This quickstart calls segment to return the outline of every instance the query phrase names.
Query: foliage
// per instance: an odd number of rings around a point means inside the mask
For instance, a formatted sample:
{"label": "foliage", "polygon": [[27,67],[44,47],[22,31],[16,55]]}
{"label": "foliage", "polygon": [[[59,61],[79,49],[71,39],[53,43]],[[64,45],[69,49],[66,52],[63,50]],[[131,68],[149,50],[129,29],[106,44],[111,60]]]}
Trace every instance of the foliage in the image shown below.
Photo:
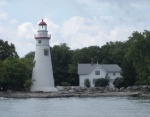
{"label": "foliage", "polygon": [[14,58],[18,58],[18,55],[15,49],[14,43],[13,45],[12,43],[10,44],[9,45],[7,41],[4,41],[0,39],[0,60],[4,60],[9,57]]}
{"label": "foliage", "polygon": [[69,71],[69,65],[71,62],[72,52],[69,47],[65,44],[60,44],[62,45],[56,45],[52,48],[51,49],[52,62],[53,66],[53,70],[55,82],[55,85],[60,85],[62,81],[63,82],[67,82],[70,83],[70,75],[68,71]]}
{"label": "foliage", "polygon": [[32,51],[28,53],[27,53],[24,58],[34,59],[35,54],[36,53]]}
{"label": "foliage", "polygon": [[33,83],[31,79],[27,79],[24,84],[24,87],[28,89],[32,86]]}
{"label": "foliage", "polygon": [[135,67],[133,65],[132,61],[128,59],[128,61],[125,57],[122,65],[122,75],[124,79],[125,85],[128,86],[132,86],[136,83],[137,77],[137,75]]}
{"label": "foliage", "polygon": [[5,86],[5,89],[13,89],[15,90],[18,89],[16,90],[20,89],[19,90],[24,88],[24,82],[28,79],[29,79],[28,69],[26,65],[21,60],[17,58],[8,58],[4,60],[3,63],[3,72],[2,72],[0,77],[1,79],[1,83],[4,88]]}
{"label": "foliage", "polygon": [[104,87],[108,85],[108,79],[104,78],[99,78],[95,80],[95,87]]}
{"label": "foliage", "polygon": [[150,47],[150,31],[145,30],[143,33],[137,32],[138,31],[134,32],[133,32],[132,36],[129,37],[129,41],[130,47],[127,55],[128,59],[130,58],[135,69],[137,73],[137,81],[140,82],[142,83],[140,84],[146,84],[148,85],[150,81],[149,82],[150,73],[149,75],[150,71],[149,67],[150,65],[150,51],[149,53]]}
{"label": "foliage", "polygon": [[125,87],[124,79],[123,78],[119,78],[119,77],[115,79],[113,83],[116,88],[120,89],[121,87]]}
{"label": "foliage", "polygon": [[[150,51],[149,53],[150,47],[150,31],[145,30],[144,32],[140,32],[136,31],[131,34],[127,41],[121,42],[118,41],[114,42],[108,42],[104,45],[100,47],[99,46],[95,46],[85,47],[80,49],[72,50],[64,43],[51,47],[51,52],[53,68],[54,77],[55,81],[55,85],[61,85],[61,83],[66,82],[70,84],[75,86],[79,85],[79,77],[77,73],[77,69],[78,63],[95,63],[99,62],[101,64],[118,64],[122,69],[122,75],[124,79],[118,79],[120,80],[115,82],[119,88],[122,81],[126,87],[129,86],[133,86],[135,83],[140,85],[143,84],[149,85],[150,83]],[[24,58],[19,59],[14,44],[10,44],[6,41],[4,41],[0,39],[0,86],[3,86],[5,88],[14,88],[12,89],[20,88],[24,88],[24,83],[29,79],[31,79],[32,71],[33,66],[34,52],[30,52],[26,54]]]}
{"label": "foliage", "polygon": [[84,82],[84,83],[87,88],[91,87],[90,80],[89,79],[85,79]]}
{"label": "foliage", "polygon": [[61,86],[70,86],[71,84],[67,82],[63,82],[62,81]]}

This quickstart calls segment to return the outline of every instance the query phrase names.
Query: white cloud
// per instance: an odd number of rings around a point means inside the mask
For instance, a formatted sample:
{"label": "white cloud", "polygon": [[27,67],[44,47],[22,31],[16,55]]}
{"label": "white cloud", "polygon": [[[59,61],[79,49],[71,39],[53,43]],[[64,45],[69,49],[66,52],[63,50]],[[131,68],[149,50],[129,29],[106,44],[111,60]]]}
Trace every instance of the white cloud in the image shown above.
{"label": "white cloud", "polygon": [[10,4],[5,0],[1,0],[0,2],[0,6],[6,6]]}
{"label": "white cloud", "polygon": [[110,21],[114,18],[110,17],[96,17],[89,19],[77,16],[70,18],[69,20],[65,22],[63,26],[61,31],[62,37],[69,46],[73,49],[85,47],[89,46],[96,45],[100,46],[104,44],[108,41],[110,41],[110,37],[109,33],[111,30],[111,28],[110,27],[106,28],[102,21],[106,22],[109,21]]}
{"label": "white cloud", "polygon": [[[25,22],[18,26],[16,36],[18,38],[14,39],[16,40],[15,44],[17,49],[18,54],[22,57],[26,54],[31,51],[35,51],[35,43],[34,34],[37,34],[37,29],[38,23],[35,27],[31,22]],[[56,38],[60,36],[57,35],[61,35],[59,33],[60,27],[56,24],[52,22],[52,21],[47,18],[46,18],[43,20],[47,23],[47,27],[50,35],[51,34],[52,35],[52,39],[50,40],[51,46],[60,44],[60,43],[59,39]]]}
{"label": "white cloud", "polygon": [[134,30],[134,28],[133,27],[129,27],[122,25],[121,26],[117,26],[112,30],[110,32],[110,41],[124,41],[128,39],[128,38]]}
{"label": "white cloud", "polygon": [[7,13],[1,12],[0,13],[0,20],[6,20],[7,18]]}
{"label": "white cloud", "polygon": [[60,39],[61,40],[60,36],[60,32],[61,28],[60,26],[54,23],[54,22],[47,18],[44,18],[44,20],[47,24],[47,29],[49,34],[51,34],[50,46],[52,46],[60,44],[61,43]]}
{"label": "white cloud", "polygon": [[18,23],[18,20],[16,19],[12,19],[8,22],[13,25]]}
{"label": "white cloud", "polygon": [[33,37],[35,30],[32,23],[28,22],[26,22],[18,26],[17,35],[18,38],[22,38],[29,39],[33,38]]}

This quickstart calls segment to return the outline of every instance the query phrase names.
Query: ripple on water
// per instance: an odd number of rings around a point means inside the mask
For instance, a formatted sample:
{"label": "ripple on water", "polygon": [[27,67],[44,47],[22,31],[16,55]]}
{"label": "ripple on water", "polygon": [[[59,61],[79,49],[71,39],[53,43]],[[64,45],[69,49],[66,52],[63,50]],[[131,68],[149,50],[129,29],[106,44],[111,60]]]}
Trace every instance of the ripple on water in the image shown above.
{"label": "ripple on water", "polygon": [[150,99],[135,98],[123,97],[98,97],[96,98],[46,98],[41,98],[15,99],[6,99],[0,98],[0,112],[2,117],[149,117],[150,113],[149,109],[150,107]]}

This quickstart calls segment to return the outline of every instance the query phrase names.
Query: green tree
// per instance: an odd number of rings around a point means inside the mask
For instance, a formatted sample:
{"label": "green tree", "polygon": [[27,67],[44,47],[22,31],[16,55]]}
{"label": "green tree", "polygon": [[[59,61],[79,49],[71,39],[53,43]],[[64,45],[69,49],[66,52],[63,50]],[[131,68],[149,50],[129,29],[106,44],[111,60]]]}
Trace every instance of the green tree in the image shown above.
{"label": "green tree", "polygon": [[3,63],[4,67],[4,71],[1,75],[2,83],[3,87],[5,87],[5,89],[21,90],[25,89],[24,88],[24,84],[27,79],[29,79],[28,69],[27,67],[20,59],[16,58],[8,58],[4,60]]}
{"label": "green tree", "polygon": [[84,81],[84,85],[88,88],[91,87],[90,80],[89,79],[85,79]]}
{"label": "green tree", "polygon": [[31,79],[27,79],[26,81],[25,79],[24,86],[27,92],[28,91],[29,91],[33,83]]}
{"label": "green tree", "polygon": [[34,59],[35,54],[36,53],[32,51],[28,53],[27,53],[24,58],[27,58]]}
{"label": "green tree", "polygon": [[15,49],[14,43],[13,45],[12,43],[10,44],[9,45],[7,41],[4,41],[0,39],[0,60],[4,60],[9,57],[14,58],[18,58],[18,55]]}
{"label": "green tree", "polygon": [[98,78],[100,79],[96,79],[95,82],[95,87],[104,87],[108,85],[108,79],[104,78]]}
{"label": "green tree", "polygon": [[126,54],[128,47],[126,42],[121,42],[115,41],[117,42],[107,42],[105,46],[104,44],[101,48],[101,55],[100,53],[101,59],[101,63],[108,64],[114,64],[114,63],[119,65],[120,66],[121,66],[123,61],[124,57]]}
{"label": "green tree", "polygon": [[122,78],[116,78],[113,83],[116,88],[120,89],[121,87],[125,87],[124,79]]}
{"label": "green tree", "polygon": [[150,73],[149,75],[150,71],[149,67],[150,65],[150,51],[149,53],[150,47],[150,32],[146,30],[142,33],[138,32],[137,31],[132,33],[132,37],[131,35],[129,38],[130,47],[127,56],[128,54],[128,58],[131,58],[133,65],[135,68],[137,73],[138,83],[142,84],[146,84],[149,85],[149,79]]}
{"label": "green tree", "polygon": [[6,71],[4,65],[2,61],[0,59],[0,87],[3,87],[3,73]]}
{"label": "green tree", "polygon": [[131,86],[133,86],[137,80],[137,75],[135,67],[134,68],[133,64],[131,60],[127,60],[125,57],[122,65],[122,76],[123,76],[126,87]]}
{"label": "green tree", "polygon": [[66,46],[68,45],[64,43],[60,45],[56,45],[52,48],[51,49],[52,62],[53,66],[54,80],[55,78],[55,85],[60,85],[62,82],[66,82],[70,83],[70,75],[68,71],[69,71],[69,65],[71,62],[72,52],[68,46]]}

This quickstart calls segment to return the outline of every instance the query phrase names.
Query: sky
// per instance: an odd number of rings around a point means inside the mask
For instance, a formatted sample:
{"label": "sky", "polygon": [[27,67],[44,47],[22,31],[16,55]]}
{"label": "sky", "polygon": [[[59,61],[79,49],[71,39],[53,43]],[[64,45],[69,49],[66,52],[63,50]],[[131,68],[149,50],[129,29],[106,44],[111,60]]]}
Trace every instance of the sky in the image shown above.
{"label": "sky", "polygon": [[150,9],[149,4],[150,6],[150,0],[0,0],[0,39],[7,41],[14,44],[17,52],[20,57],[24,57],[28,53],[31,51],[35,51],[35,47],[36,47],[35,43],[34,34],[37,34],[37,26],[39,22],[43,19],[47,24],[48,30],[51,35],[50,46],[58,45],[62,43],[66,43],[71,49],[79,49],[84,47],[95,46],[101,46],[106,44],[106,42],[114,41],[121,41],[123,42],[127,40],[129,36],[131,36],[134,31],[144,32],[142,31],[146,30],[150,30],[150,12],[149,14]]}

